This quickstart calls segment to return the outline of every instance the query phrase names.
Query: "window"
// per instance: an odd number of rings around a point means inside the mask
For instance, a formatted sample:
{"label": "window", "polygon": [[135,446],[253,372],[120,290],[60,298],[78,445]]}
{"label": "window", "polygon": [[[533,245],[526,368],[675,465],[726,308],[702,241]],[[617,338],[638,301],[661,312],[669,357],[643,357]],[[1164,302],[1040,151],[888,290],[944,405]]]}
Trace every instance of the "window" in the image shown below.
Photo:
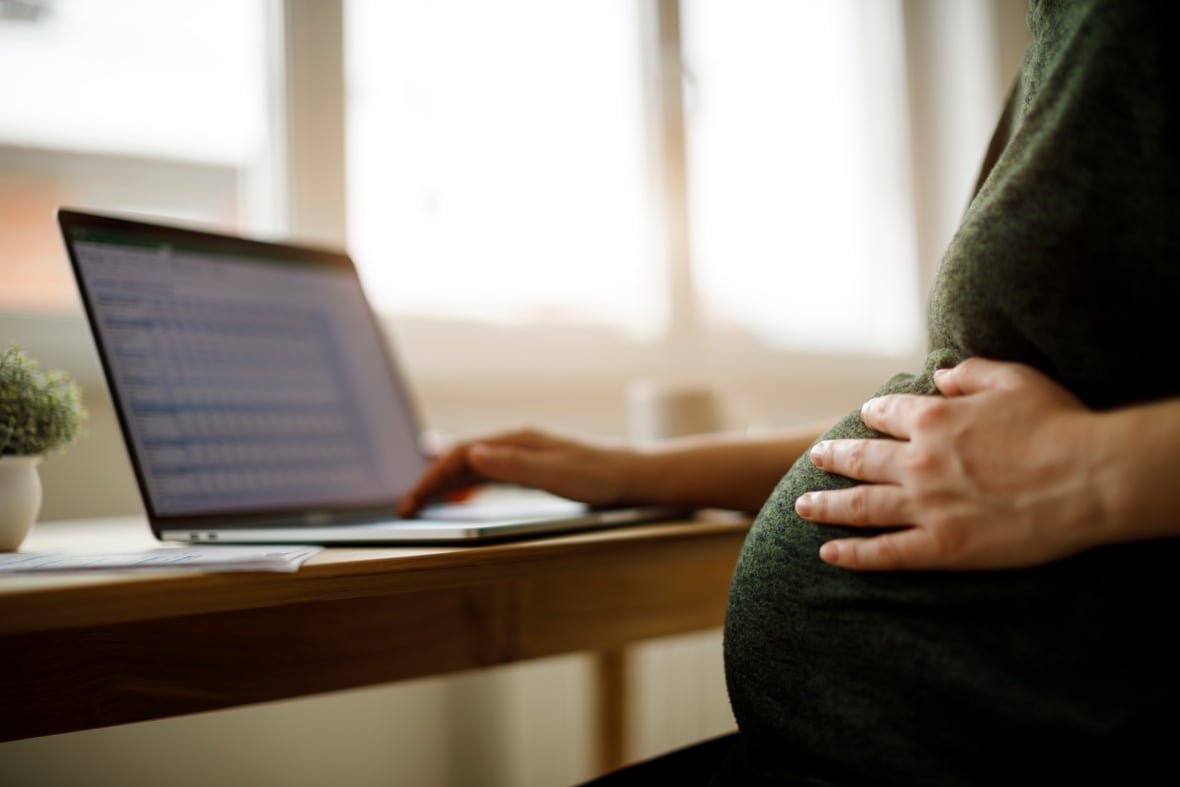
{"label": "window", "polygon": [[230,228],[247,226],[251,201],[248,182],[252,163],[262,150],[266,112],[262,5],[234,0],[212,0],[196,5],[178,0],[124,0],[99,4],[83,0],[11,0],[0,4],[0,74],[0,104],[11,109],[0,114],[0,238],[0,266],[6,285],[0,289],[0,309],[64,312],[76,308],[76,295],[54,221],[54,212],[62,204],[115,212],[138,212]]}
{"label": "window", "polygon": [[689,76],[686,97],[687,154],[693,270],[700,305],[714,330],[747,332],[765,343],[796,349],[904,353],[916,342],[919,327],[913,250],[909,235],[904,77],[900,17],[895,4],[766,0],[687,0],[682,5],[683,48]]}
{"label": "window", "polygon": [[[901,354],[913,349],[919,334],[918,291],[909,231],[902,41],[899,4],[770,0],[656,2],[509,0],[492,4],[469,0],[350,0],[346,7],[348,78],[350,243],[379,306],[401,315],[543,323],[577,322],[611,326],[634,338],[658,341],[689,323],[780,348]],[[682,82],[654,79],[651,67],[678,72],[683,59],[683,100],[662,103],[659,89],[679,90]],[[660,172],[678,133],[688,138],[682,157]],[[681,281],[691,287],[688,308],[673,308]],[[687,179],[687,195],[657,178]],[[679,210],[690,218],[686,229],[670,217]],[[659,227],[683,236],[660,239]],[[667,14],[679,17],[668,36]],[[839,293],[839,309],[823,294]]]}
{"label": "window", "polygon": [[413,375],[431,425],[456,434],[520,420],[617,431],[625,382],[640,375],[726,382],[768,423],[825,415],[845,391],[862,392],[921,356],[921,296],[955,223],[999,103],[997,84],[1008,84],[1023,48],[1025,0],[907,3],[900,0],[502,0],[216,0],[196,5],[175,0],[0,0],[0,68],[17,78],[0,81],[0,124],[0,333],[75,351],[57,363],[74,369],[87,362],[89,347],[52,212],[59,204],[161,216],[232,230],[347,244]]}
{"label": "window", "polygon": [[650,223],[642,118],[639,18],[634,0],[593,0],[555,3],[550,0],[371,0],[348,3],[345,23],[348,84],[350,245],[378,306],[401,314],[519,322],[604,322],[638,336],[651,336],[662,322],[659,274],[647,229]]}

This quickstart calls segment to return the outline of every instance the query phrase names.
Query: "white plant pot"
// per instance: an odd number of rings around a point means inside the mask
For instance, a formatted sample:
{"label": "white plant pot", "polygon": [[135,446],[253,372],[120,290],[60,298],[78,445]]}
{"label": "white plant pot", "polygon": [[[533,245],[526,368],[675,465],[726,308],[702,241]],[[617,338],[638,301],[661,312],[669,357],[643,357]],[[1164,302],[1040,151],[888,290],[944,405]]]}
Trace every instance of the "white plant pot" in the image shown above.
{"label": "white plant pot", "polygon": [[42,488],[37,467],[43,457],[37,456],[0,456],[0,551],[13,551],[17,550],[36,521],[40,511],[42,500]]}

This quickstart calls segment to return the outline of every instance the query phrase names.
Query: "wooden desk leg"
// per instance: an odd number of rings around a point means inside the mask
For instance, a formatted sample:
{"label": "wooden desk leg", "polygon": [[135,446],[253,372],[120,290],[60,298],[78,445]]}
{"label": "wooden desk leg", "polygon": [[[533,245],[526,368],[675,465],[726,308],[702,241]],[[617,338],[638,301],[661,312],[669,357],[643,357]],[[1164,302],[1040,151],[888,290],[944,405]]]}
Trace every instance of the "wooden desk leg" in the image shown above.
{"label": "wooden desk leg", "polygon": [[621,648],[596,652],[594,662],[597,715],[598,771],[604,773],[618,769],[626,763],[627,719],[629,710],[627,706],[628,668],[625,649]]}

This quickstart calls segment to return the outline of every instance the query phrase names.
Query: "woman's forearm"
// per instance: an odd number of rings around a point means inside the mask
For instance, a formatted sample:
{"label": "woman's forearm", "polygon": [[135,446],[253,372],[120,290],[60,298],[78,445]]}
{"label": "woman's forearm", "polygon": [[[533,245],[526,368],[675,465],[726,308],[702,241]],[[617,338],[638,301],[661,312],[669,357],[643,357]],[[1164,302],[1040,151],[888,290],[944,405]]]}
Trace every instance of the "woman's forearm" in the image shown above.
{"label": "woman's forearm", "polygon": [[635,469],[629,476],[627,497],[680,505],[702,506],[754,512],[760,508],[782,476],[819,435],[833,423],[827,422],[800,426],[762,437],[723,434],[672,439],[650,448],[636,450]]}

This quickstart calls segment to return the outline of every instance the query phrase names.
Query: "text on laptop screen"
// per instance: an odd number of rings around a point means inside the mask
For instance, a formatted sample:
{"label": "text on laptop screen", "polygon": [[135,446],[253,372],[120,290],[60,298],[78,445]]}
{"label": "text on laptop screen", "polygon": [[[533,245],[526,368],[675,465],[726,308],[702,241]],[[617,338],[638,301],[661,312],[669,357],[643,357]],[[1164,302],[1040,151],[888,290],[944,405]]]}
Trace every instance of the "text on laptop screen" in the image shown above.
{"label": "text on laptop screen", "polygon": [[76,261],[91,301],[95,329],[101,333],[108,364],[140,462],[140,474],[157,514],[197,514],[209,510],[254,510],[378,504],[398,498],[424,469],[414,420],[385,358],[385,350],[356,275],[350,267],[232,256],[193,249],[103,239],[93,232],[75,242]]}

